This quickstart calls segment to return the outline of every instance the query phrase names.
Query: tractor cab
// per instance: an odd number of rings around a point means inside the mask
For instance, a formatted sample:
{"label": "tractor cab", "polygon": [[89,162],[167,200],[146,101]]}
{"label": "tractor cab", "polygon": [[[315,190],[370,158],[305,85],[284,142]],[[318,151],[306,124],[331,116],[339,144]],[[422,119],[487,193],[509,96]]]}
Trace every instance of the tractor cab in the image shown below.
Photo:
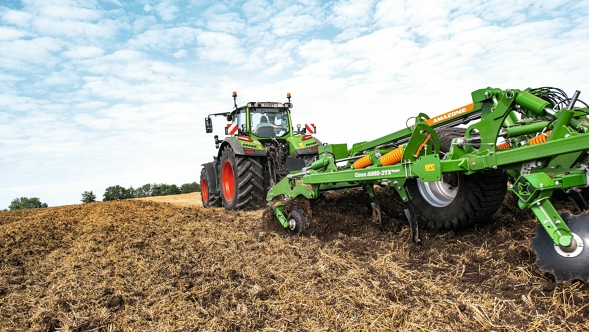
{"label": "tractor cab", "polygon": [[287,137],[291,129],[289,122],[288,112],[286,108],[263,108],[255,107],[249,109],[250,125],[250,130],[251,134],[261,139]]}

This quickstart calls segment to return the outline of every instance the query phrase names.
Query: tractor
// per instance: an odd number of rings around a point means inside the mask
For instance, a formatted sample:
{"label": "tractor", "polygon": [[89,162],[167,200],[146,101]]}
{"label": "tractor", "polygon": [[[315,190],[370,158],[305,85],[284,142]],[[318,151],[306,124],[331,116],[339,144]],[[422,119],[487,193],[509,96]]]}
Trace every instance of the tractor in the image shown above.
{"label": "tractor", "polygon": [[[357,187],[363,188],[372,198],[373,219],[378,223],[383,223],[376,188],[379,187],[396,192],[405,204],[405,213],[411,229],[413,241],[420,244],[419,225],[424,222],[435,228],[455,229],[483,222],[491,217],[501,205],[508,190],[517,196],[520,209],[530,209],[538,219],[536,236],[530,240],[532,250],[537,257],[536,264],[540,270],[551,273],[560,281],[589,281],[589,217],[587,203],[589,180],[589,107],[579,98],[579,90],[570,97],[561,89],[550,87],[505,90],[488,87],[471,92],[472,103],[434,117],[421,113],[414,117],[415,123],[405,128],[374,140],[357,143],[349,147],[346,143],[319,145],[317,159],[299,171],[292,171],[270,189],[266,198],[269,206],[283,227],[295,234],[303,234],[307,220],[305,212],[294,204],[301,200],[319,198],[322,192]],[[551,196],[567,194],[578,209],[576,216],[567,211],[557,212],[550,200]]]}
{"label": "tractor", "polygon": [[228,210],[245,210],[259,208],[264,201],[267,191],[279,181],[292,172],[297,172],[310,165],[317,155],[321,142],[312,135],[316,132],[315,124],[297,125],[296,131],[292,125],[291,116],[292,105],[290,92],[287,96],[288,102],[249,102],[242,106],[237,107],[237,93],[233,91],[234,110],[230,112],[209,114],[205,119],[206,133],[213,133],[212,117],[224,116],[228,122],[225,128],[225,139],[219,139],[218,135],[214,135],[215,146],[218,151],[212,162],[203,164],[200,178],[202,203],[204,207],[223,207]]}

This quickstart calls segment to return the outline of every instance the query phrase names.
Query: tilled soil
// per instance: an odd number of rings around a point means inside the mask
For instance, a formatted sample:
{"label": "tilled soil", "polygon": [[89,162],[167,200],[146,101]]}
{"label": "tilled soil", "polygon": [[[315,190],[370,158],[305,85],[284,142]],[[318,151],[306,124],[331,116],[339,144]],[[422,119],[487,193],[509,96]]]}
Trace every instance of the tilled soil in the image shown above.
{"label": "tilled soil", "polygon": [[[7,331],[148,331],[273,330],[307,330],[316,331],[371,330],[520,331],[583,331],[589,329],[589,287],[581,283],[557,283],[534,266],[535,255],[527,248],[536,228],[535,216],[518,208],[514,197],[508,195],[503,206],[486,224],[460,231],[441,231],[423,228],[421,247],[412,243],[402,204],[396,196],[380,192],[381,205],[387,221],[384,229],[371,221],[372,211],[367,193],[353,191],[330,193],[315,201],[295,201],[310,220],[304,236],[293,236],[283,229],[269,211],[229,212],[219,208],[203,209],[197,200],[193,206],[140,200],[98,203],[22,211],[0,212],[0,329]],[[571,208],[568,204],[558,203],[558,209]]]}

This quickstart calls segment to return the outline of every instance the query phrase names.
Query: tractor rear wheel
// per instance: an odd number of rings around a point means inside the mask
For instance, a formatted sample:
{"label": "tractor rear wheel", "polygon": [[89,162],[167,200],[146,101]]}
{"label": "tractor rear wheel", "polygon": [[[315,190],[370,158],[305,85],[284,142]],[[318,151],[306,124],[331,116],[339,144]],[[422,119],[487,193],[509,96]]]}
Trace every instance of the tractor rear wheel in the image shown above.
{"label": "tractor rear wheel", "polygon": [[201,190],[201,198],[203,207],[221,207],[221,199],[218,193],[214,193],[210,192],[211,187],[210,186],[211,182],[210,177],[207,171],[203,168],[201,172],[200,182]]}
{"label": "tractor rear wheel", "polygon": [[[462,173],[449,173],[443,174],[442,180],[434,182],[424,182],[419,179],[408,180],[406,187],[412,199],[408,204],[413,215],[420,220],[425,221],[436,228],[456,229],[484,221],[493,215],[501,205],[507,192],[507,174],[504,170],[480,171],[469,176]],[[449,151],[452,139],[463,136],[465,130],[460,128],[439,129],[438,133],[442,155]]]}
{"label": "tractor rear wheel", "polygon": [[240,155],[236,155],[230,146],[226,146],[223,150],[220,161],[220,174],[221,196],[224,208],[228,210],[243,210],[260,208],[259,207],[264,198],[263,177],[263,171],[259,158]]}

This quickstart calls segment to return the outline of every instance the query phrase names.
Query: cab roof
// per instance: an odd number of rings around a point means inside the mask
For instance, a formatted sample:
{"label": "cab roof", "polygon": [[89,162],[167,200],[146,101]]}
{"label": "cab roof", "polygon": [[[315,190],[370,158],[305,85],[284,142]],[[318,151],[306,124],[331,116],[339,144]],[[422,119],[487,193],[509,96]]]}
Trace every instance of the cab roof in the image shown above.
{"label": "cab roof", "polygon": [[253,108],[291,108],[293,107],[292,103],[271,102],[248,102],[248,103],[242,106],[238,107],[238,109],[242,109],[246,107]]}

